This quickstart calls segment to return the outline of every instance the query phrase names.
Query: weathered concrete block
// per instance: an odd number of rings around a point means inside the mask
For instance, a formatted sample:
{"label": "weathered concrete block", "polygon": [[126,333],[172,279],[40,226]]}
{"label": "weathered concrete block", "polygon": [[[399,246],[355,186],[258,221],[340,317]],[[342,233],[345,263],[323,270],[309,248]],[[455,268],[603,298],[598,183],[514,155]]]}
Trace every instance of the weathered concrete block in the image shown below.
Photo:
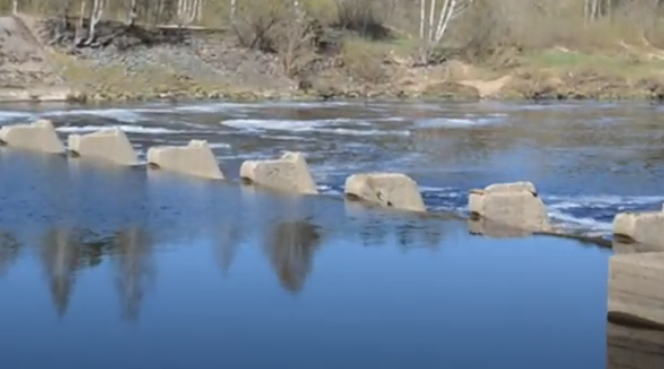
{"label": "weathered concrete block", "polygon": [[348,177],[345,182],[345,193],[348,199],[358,199],[373,205],[411,211],[426,211],[422,197],[416,182],[404,174],[398,173],[368,173],[364,174],[354,174]]}
{"label": "weathered concrete block", "polygon": [[68,137],[68,142],[69,150],[77,155],[84,157],[92,157],[106,160],[121,165],[132,166],[138,164],[138,160],[137,155],[126,135],[123,130],[116,128],[114,129],[95,132],[85,135],[73,134]]}
{"label": "weathered concrete block", "polygon": [[623,320],[659,328],[664,328],[664,253],[660,252],[645,253],[614,255],[610,257],[609,263],[608,310],[610,318]]}
{"label": "weathered concrete block", "polygon": [[521,182],[503,183],[491,184],[484,189],[484,191],[491,192],[507,192],[524,191],[528,191],[534,194],[538,194],[534,185],[534,184],[530,182],[520,181]]}
{"label": "weathered concrete block", "polygon": [[641,213],[620,213],[615,216],[613,224],[613,232],[616,238],[631,240],[641,243],[655,246],[664,251],[664,212],[643,212]]}
{"label": "weathered concrete block", "polygon": [[662,247],[638,242],[630,241],[629,240],[625,241],[618,239],[614,239],[611,244],[611,247],[615,254],[630,254],[634,253],[655,252],[659,252],[664,251]]}
{"label": "weathered concrete block", "polygon": [[470,190],[469,205],[471,215],[484,217],[508,226],[536,232],[548,232],[552,230],[545,205],[538,196],[534,184],[527,182],[496,184],[489,186],[483,190]]}
{"label": "weathered concrete block", "polygon": [[660,369],[664,368],[664,331],[646,329],[642,329],[610,323],[607,323],[607,369]]}
{"label": "weathered concrete block", "polygon": [[58,137],[51,121],[47,120],[38,120],[37,122],[26,124],[20,124],[5,126],[0,129],[0,141],[8,146],[13,147],[54,154],[64,154],[66,150],[63,144]]}
{"label": "weathered concrete block", "polygon": [[316,185],[311,175],[306,161],[303,154],[298,152],[286,152],[280,159],[268,160],[250,160],[246,161],[241,165],[240,172],[240,176],[243,181],[279,191],[300,193],[307,194],[317,194],[318,192]]}
{"label": "weathered concrete block", "polygon": [[191,140],[187,146],[180,147],[170,146],[160,146],[150,148],[147,153],[147,160],[149,164],[154,165],[161,169],[204,178],[215,179],[223,179],[224,177],[219,167],[215,157],[206,140]]}

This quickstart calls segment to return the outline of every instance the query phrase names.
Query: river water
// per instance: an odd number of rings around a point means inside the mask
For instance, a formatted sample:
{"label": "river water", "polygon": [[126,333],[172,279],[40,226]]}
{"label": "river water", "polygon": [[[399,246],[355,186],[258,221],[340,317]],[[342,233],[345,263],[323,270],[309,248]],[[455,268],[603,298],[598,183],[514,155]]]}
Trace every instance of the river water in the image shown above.
{"label": "river water", "polygon": [[9,368],[74,367],[107,368],[181,368],[185,367],[384,368],[621,368],[652,369],[664,367],[663,356],[640,358],[637,350],[607,345],[606,300],[607,264],[611,251],[556,238],[494,239],[470,235],[464,221],[431,219],[366,210],[340,201],[344,178],[354,172],[384,170],[404,172],[418,180],[430,209],[465,214],[467,190],[500,181],[528,180],[535,182],[555,222],[573,232],[610,237],[610,224],[616,211],[658,209],[664,201],[664,130],[658,106],[613,104],[517,105],[487,102],[475,104],[393,103],[294,103],[153,105],[94,108],[5,106],[0,114],[3,125],[43,117],[54,120],[62,136],[116,125],[124,129],[142,155],[151,145],[182,144],[195,137],[209,140],[226,175],[235,182],[243,159],[276,157],[285,149],[305,152],[320,189],[330,196],[290,199],[230,184],[191,179],[160,172],[109,167],[80,160],[32,154],[3,148],[0,157],[0,366]]}

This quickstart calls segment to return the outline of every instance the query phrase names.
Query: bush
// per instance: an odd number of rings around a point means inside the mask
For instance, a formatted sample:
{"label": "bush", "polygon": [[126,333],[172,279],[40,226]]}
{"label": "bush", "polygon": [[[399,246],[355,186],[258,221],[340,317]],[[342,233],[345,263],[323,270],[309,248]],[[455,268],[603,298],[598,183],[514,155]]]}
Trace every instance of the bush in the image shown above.
{"label": "bush", "polygon": [[358,33],[359,36],[375,40],[384,40],[392,37],[390,30],[385,25],[387,15],[379,9],[384,7],[383,1],[369,0],[343,0],[337,2],[337,19],[333,26]]}

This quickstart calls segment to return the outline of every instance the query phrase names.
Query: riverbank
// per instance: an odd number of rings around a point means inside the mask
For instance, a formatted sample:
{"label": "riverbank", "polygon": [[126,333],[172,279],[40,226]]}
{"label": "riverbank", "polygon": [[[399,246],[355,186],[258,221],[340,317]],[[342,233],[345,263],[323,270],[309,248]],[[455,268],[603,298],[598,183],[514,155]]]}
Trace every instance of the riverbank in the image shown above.
{"label": "riverbank", "polygon": [[[18,34],[2,39],[1,49],[12,55],[17,44],[34,53],[44,55],[38,69],[43,72],[37,77],[23,71],[30,64],[18,61],[9,69],[3,66],[3,75],[11,76],[12,82],[2,87],[0,101],[34,100],[38,101],[71,100],[82,102],[210,99],[236,100],[295,99],[313,100],[341,98],[419,98],[453,100],[501,99],[528,100],[625,100],[660,100],[664,98],[664,53],[650,47],[625,46],[622,50],[607,50],[590,53],[560,47],[534,51],[502,50],[478,63],[451,56],[438,65],[420,66],[401,40],[381,41],[368,41],[356,38],[345,38],[337,52],[316,55],[305,70],[290,76],[284,72],[284,60],[276,55],[237,46],[235,34],[223,29],[206,32],[194,29],[176,30],[178,40],[152,45],[139,45],[121,50],[117,45],[98,48],[73,48],[65,43],[58,44],[53,41],[48,21],[23,15],[18,18],[35,40],[25,41],[31,36]],[[5,17],[1,23],[6,28],[17,27],[10,24],[14,17]],[[47,87],[41,86],[45,80],[54,80]]]}

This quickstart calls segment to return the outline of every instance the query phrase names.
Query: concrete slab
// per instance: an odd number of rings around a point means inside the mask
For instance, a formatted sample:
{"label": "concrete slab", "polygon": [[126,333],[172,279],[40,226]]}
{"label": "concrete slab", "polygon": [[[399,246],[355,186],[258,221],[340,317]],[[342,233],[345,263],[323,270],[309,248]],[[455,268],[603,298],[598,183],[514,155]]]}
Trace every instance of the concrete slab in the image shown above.
{"label": "concrete slab", "polygon": [[306,194],[318,194],[317,187],[312,177],[303,153],[297,152],[286,152],[280,159],[268,160],[252,160],[246,161],[241,165],[240,172],[240,177],[243,182],[279,191]]}
{"label": "concrete slab", "polygon": [[417,183],[405,174],[397,173],[365,173],[361,174],[354,174],[348,177],[345,182],[345,193],[347,198],[353,200],[359,200],[374,205],[402,210],[425,212],[426,208],[419,190]]}
{"label": "concrete slab", "polygon": [[4,126],[0,129],[0,142],[10,147],[42,152],[52,154],[64,154],[66,150],[63,144],[58,137],[52,122],[48,120],[40,120],[36,122],[27,124],[19,124]]}
{"label": "concrete slab", "polygon": [[664,251],[664,212],[652,212],[630,213],[618,213],[614,218],[613,231],[615,238],[629,241],[633,241],[653,246],[660,251]]}
{"label": "concrete slab", "polygon": [[476,189],[470,191],[469,202],[470,214],[476,217],[483,217],[510,227],[528,230],[534,232],[553,232],[545,205],[539,197],[533,184],[528,182],[516,182],[512,183],[503,183],[491,185],[482,190]]}
{"label": "concrete slab", "polygon": [[622,320],[648,326],[664,328],[664,252],[652,252],[650,253],[622,254],[612,256],[609,261],[608,302],[608,311],[610,316]]}
{"label": "concrete slab", "polygon": [[125,166],[131,166],[138,165],[138,158],[136,153],[124,131],[118,128],[100,131],[84,135],[73,134],[68,137],[68,144],[70,152],[78,156],[95,158]]}
{"label": "concrete slab", "polygon": [[211,179],[224,179],[224,176],[208,143],[204,140],[191,140],[189,144],[183,147],[167,146],[153,147],[148,150],[147,157],[148,163],[161,169],[176,172],[187,175]]}

